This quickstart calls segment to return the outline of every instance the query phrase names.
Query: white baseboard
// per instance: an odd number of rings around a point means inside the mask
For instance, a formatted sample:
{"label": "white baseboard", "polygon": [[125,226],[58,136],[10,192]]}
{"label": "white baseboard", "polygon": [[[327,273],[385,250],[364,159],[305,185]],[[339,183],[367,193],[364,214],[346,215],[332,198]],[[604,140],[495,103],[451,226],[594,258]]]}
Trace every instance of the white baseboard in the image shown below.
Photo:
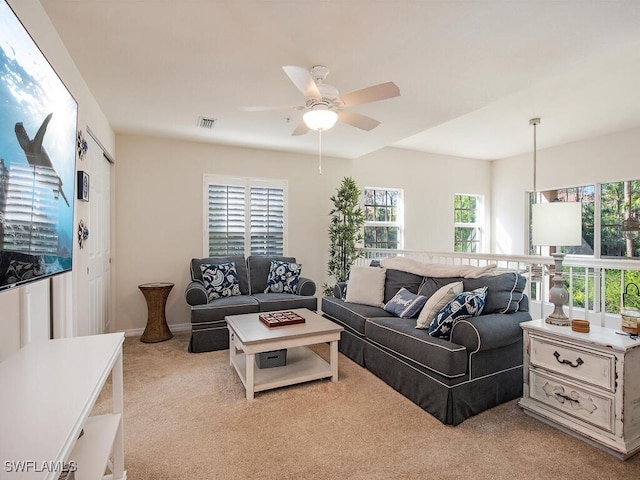
{"label": "white baseboard", "polygon": [[[184,323],[182,324],[172,325],[168,325],[170,330],[173,332],[186,331],[191,331],[191,323]],[[133,337],[140,336],[144,333],[144,328],[137,328],[139,329],[134,329],[120,330],[124,332],[126,337]]]}

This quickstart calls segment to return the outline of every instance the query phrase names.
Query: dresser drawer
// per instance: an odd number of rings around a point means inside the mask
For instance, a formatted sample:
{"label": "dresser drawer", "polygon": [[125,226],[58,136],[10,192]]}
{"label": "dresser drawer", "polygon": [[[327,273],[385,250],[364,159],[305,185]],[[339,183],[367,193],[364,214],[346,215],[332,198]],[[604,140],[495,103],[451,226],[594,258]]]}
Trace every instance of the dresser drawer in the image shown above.
{"label": "dresser drawer", "polygon": [[560,378],[532,368],[529,372],[529,388],[531,398],[554,409],[588,423],[608,432],[614,432],[614,396],[582,388]]}
{"label": "dresser drawer", "polygon": [[615,356],[582,348],[577,345],[556,342],[546,338],[530,335],[530,363],[534,366],[543,368],[567,377],[600,387],[612,392],[615,391]]}

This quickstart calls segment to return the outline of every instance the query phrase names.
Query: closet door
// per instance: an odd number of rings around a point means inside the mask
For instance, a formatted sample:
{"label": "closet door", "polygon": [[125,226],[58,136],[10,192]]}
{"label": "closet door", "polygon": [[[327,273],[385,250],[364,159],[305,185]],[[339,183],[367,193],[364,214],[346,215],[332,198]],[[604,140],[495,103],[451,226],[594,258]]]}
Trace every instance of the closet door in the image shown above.
{"label": "closet door", "polygon": [[111,216],[110,205],[110,182],[112,165],[105,156],[101,148],[91,135],[87,135],[87,140],[89,147],[87,154],[88,172],[90,176],[89,213],[88,223],[90,236],[86,246],[88,255],[87,283],[88,289],[88,303],[87,334],[91,335],[96,334],[109,333],[111,326],[111,310],[110,306],[111,290],[110,284],[111,272],[110,229]]}

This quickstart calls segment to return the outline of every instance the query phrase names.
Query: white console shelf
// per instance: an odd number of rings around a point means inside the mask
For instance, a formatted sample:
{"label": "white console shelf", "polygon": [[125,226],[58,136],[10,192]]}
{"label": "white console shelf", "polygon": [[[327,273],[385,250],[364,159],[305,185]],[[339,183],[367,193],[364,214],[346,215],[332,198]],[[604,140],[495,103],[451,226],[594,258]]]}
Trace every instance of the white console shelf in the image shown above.
{"label": "white console shelf", "polygon": [[[76,466],[75,480],[125,479],[123,433],[123,372],[122,355],[123,333],[108,334],[33,342],[0,363],[0,479],[14,480],[35,479],[58,480],[63,464],[71,462]],[[89,417],[94,405],[110,374],[112,382],[112,413]],[[108,469],[112,474],[104,475]]]}

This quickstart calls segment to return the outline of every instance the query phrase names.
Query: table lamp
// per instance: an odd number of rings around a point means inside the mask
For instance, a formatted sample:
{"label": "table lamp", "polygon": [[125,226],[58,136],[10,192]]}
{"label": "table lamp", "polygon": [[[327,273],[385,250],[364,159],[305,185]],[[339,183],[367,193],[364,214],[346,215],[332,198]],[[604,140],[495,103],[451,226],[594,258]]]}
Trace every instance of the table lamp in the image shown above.
{"label": "table lamp", "polygon": [[[532,205],[532,243],[536,246],[551,246],[555,247],[566,246],[579,246],[582,242],[582,230],[581,203],[575,202],[552,202],[550,203],[541,203]],[[552,255],[555,265],[555,271],[553,279],[553,285],[549,291],[549,300],[554,306],[554,311],[546,318],[545,322],[553,325],[570,326],[570,319],[565,315],[563,305],[568,301],[568,293],[564,285],[562,274],[562,265],[565,254],[555,251]]]}

